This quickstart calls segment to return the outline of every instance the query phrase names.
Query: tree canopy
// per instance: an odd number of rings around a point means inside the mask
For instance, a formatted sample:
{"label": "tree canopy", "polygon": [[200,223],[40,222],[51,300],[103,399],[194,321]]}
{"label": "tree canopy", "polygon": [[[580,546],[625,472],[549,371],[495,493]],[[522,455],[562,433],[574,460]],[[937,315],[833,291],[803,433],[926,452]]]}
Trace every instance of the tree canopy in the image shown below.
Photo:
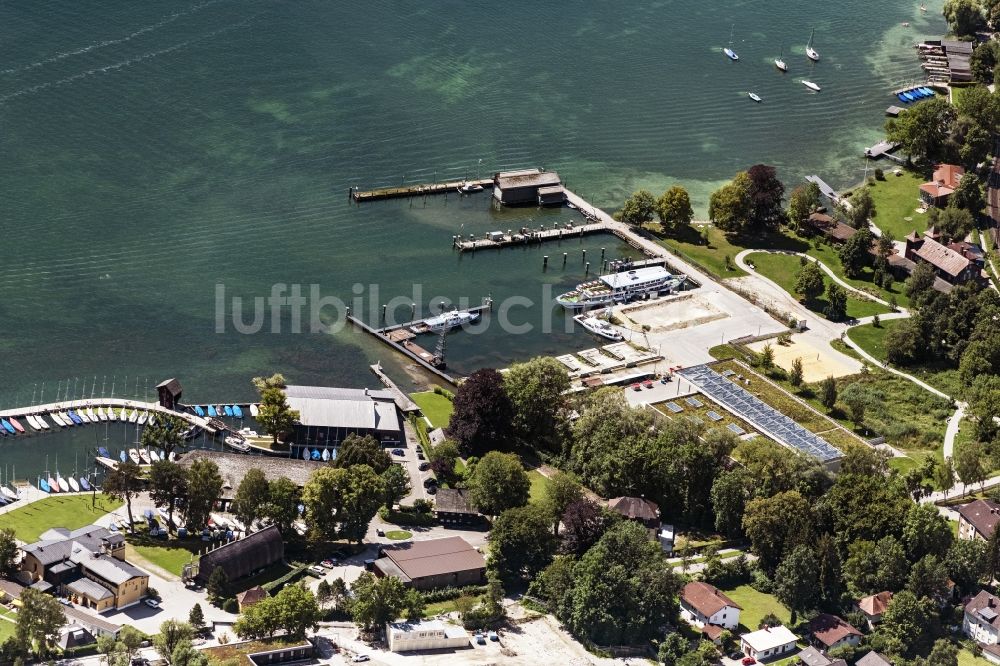
{"label": "tree canopy", "polygon": [[453,410],[447,429],[447,436],[453,440],[467,453],[481,454],[492,450],[510,447],[514,436],[513,426],[514,410],[502,375],[494,369],[482,369],[473,373],[460,384],[453,402]]}

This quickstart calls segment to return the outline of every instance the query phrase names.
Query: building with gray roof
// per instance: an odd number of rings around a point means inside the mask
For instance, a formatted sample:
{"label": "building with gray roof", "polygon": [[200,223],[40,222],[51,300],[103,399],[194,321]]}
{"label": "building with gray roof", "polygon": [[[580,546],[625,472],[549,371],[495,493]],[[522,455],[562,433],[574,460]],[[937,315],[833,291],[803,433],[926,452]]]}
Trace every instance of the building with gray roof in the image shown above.
{"label": "building with gray roof", "polygon": [[403,441],[403,421],[393,393],[387,390],[356,389],[289,385],[284,390],[290,407],[299,412],[299,418],[295,428],[293,453],[300,454],[303,448],[322,448],[337,447],[349,434],[371,435],[383,445],[396,445]]}

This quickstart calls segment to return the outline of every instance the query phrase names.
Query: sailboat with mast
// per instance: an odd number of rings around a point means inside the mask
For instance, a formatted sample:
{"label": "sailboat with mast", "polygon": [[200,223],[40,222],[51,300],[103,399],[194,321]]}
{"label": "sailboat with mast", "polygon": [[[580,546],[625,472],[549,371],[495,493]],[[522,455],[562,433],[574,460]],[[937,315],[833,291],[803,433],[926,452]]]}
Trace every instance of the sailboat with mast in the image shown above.
{"label": "sailboat with mast", "polygon": [[739,57],[732,48],[735,25],[731,26],[731,33],[729,42],[728,46],[723,49],[724,54],[734,62],[739,60]]}
{"label": "sailboat with mast", "polygon": [[815,29],[813,29],[808,43],[806,47],[806,54],[809,59],[817,63],[820,59],[820,55],[813,47],[813,42],[815,31]]}
{"label": "sailboat with mast", "polygon": [[783,46],[779,52],[779,56],[774,59],[774,63],[777,69],[783,72],[788,72],[788,67],[786,63],[783,58]]}

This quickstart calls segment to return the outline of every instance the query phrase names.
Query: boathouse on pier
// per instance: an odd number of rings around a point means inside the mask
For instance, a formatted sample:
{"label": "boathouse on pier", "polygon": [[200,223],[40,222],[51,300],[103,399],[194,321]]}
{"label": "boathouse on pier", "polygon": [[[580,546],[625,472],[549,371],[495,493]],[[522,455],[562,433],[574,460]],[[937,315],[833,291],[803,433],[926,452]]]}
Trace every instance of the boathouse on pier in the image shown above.
{"label": "boathouse on pier", "polygon": [[171,410],[178,409],[182,394],[182,388],[179,380],[172,378],[159,383],[156,388],[160,405],[165,408]]}
{"label": "boathouse on pier", "polygon": [[494,175],[494,185],[493,190],[494,198],[503,205],[524,205],[528,204],[541,205],[552,203],[561,203],[565,198],[565,194],[558,172],[546,172],[539,169],[528,169],[519,171],[499,172]]}

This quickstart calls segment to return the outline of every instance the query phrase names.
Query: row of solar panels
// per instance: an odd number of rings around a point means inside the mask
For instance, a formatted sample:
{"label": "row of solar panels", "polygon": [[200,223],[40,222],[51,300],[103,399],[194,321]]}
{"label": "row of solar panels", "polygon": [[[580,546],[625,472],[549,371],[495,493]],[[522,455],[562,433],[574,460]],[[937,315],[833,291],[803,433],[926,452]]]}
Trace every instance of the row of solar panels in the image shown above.
{"label": "row of solar panels", "polygon": [[731,381],[723,377],[707,366],[702,365],[682,369],[678,373],[692,383],[703,393],[717,401],[735,414],[747,421],[756,428],[772,436],[782,443],[824,461],[834,460],[842,456],[840,451],[821,438],[807,430],[790,418],[765,403]]}

